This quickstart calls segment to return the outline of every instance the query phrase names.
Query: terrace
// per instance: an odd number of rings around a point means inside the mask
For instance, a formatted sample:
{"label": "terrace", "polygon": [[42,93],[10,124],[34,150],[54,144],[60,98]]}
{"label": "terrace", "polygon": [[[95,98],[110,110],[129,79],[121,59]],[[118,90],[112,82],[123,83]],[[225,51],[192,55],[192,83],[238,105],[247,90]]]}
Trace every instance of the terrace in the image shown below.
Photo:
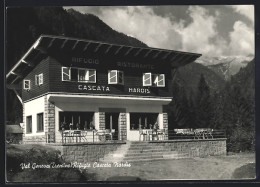
{"label": "terrace", "polygon": [[[172,130],[156,129],[139,129],[139,141],[156,141],[161,142],[159,141],[176,140],[184,140],[182,139],[191,140],[196,140],[215,139],[219,139],[226,138],[226,134],[224,130],[211,129],[207,128],[200,128],[196,129],[176,129]],[[72,129],[68,130],[61,130],[62,139],[61,142],[63,144],[87,143],[97,143],[104,142],[108,143],[117,142],[122,142],[126,141],[126,133],[120,133],[114,129],[99,130],[91,129],[83,130],[75,129],[75,130]],[[48,143],[48,139],[46,137],[47,141]]]}

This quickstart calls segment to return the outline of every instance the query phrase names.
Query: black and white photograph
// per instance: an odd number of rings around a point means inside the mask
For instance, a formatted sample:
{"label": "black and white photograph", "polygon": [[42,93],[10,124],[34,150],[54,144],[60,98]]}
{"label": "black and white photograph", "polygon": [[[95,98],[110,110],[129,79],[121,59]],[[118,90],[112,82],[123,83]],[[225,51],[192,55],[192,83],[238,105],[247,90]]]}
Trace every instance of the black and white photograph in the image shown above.
{"label": "black and white photograph", "polygon": [[38,6],[6,7],[5,60],[5,127],[6,183],[74,183],[130,181],[223,180],[256,180],[255,83],[255,7],[252,3],[241,5],[155,5],[133,6]]}

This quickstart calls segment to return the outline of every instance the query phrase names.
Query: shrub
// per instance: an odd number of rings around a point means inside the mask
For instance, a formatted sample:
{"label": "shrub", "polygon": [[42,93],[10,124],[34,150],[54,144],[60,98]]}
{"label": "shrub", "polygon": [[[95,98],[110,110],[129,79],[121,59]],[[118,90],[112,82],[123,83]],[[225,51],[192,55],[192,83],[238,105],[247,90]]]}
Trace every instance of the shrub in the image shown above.
{"label": "shrub", "polygon": [[255,150],[255,139],[254,132],[247,129],[240,127],[236,127],[238,128],[234,128],[233,130],[227,138],[227,150],[233,152],[239,152],[250,151],[254,152]]}
{"label": "shrub", "polygon": [[33,169],[32,167],[28,169],[21,169],[21,163],[29,164],[30,162],[31,167],[34,162],[38,165],[47,165],[53,162],[57,164],[61,164],[65,162],[61,159],[61,155],[60,151],[38,145],[34,146],[26,145],[19,145],[13,146],[7,146],[6,159],[7,181],[14,182],[67,182],[72,181],[77,182],[89,180],[88,174],[82,172],[75,168],[50,168],[52,169],[45,168],[41,168]]}
{"label": "shrub", "polygon": [[256,170],[255,165],[256,167],[255,163],[250,163],[248,164],[247,164],[241,167],[236,169],[233,173],[232,178],[237,179],[254,179],[256,176]]}

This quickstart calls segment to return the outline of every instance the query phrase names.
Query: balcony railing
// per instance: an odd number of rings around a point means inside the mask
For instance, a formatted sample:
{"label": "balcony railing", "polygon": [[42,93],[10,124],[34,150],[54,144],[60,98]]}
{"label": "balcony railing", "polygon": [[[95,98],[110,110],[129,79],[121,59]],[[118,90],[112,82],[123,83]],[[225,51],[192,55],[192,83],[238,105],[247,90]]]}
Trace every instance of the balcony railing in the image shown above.
{"label": "balcony railing", "polygon": [[158,129],[141,129],[143,130],[139,130],[139,140],[142,141],[148,141],[165,140],[169,140],[188,139],[209,139],[226,138],[226,134],[224,130],[208,129],[176,129],[172,130]]}

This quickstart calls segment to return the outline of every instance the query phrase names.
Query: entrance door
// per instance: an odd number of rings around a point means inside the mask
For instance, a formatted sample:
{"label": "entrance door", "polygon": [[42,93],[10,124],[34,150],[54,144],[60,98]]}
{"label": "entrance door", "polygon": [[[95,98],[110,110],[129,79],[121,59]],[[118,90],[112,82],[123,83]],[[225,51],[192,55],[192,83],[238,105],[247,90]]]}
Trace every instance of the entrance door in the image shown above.
{"label": "entrance door", "polygon": [[119,113],[115,112],[106,112],[105,115],[105,128],[110,130],[111,133],[112,131],[112,139],[114,140],[118,140],[118,129],[119,121],[118,123],[119,119]]}

